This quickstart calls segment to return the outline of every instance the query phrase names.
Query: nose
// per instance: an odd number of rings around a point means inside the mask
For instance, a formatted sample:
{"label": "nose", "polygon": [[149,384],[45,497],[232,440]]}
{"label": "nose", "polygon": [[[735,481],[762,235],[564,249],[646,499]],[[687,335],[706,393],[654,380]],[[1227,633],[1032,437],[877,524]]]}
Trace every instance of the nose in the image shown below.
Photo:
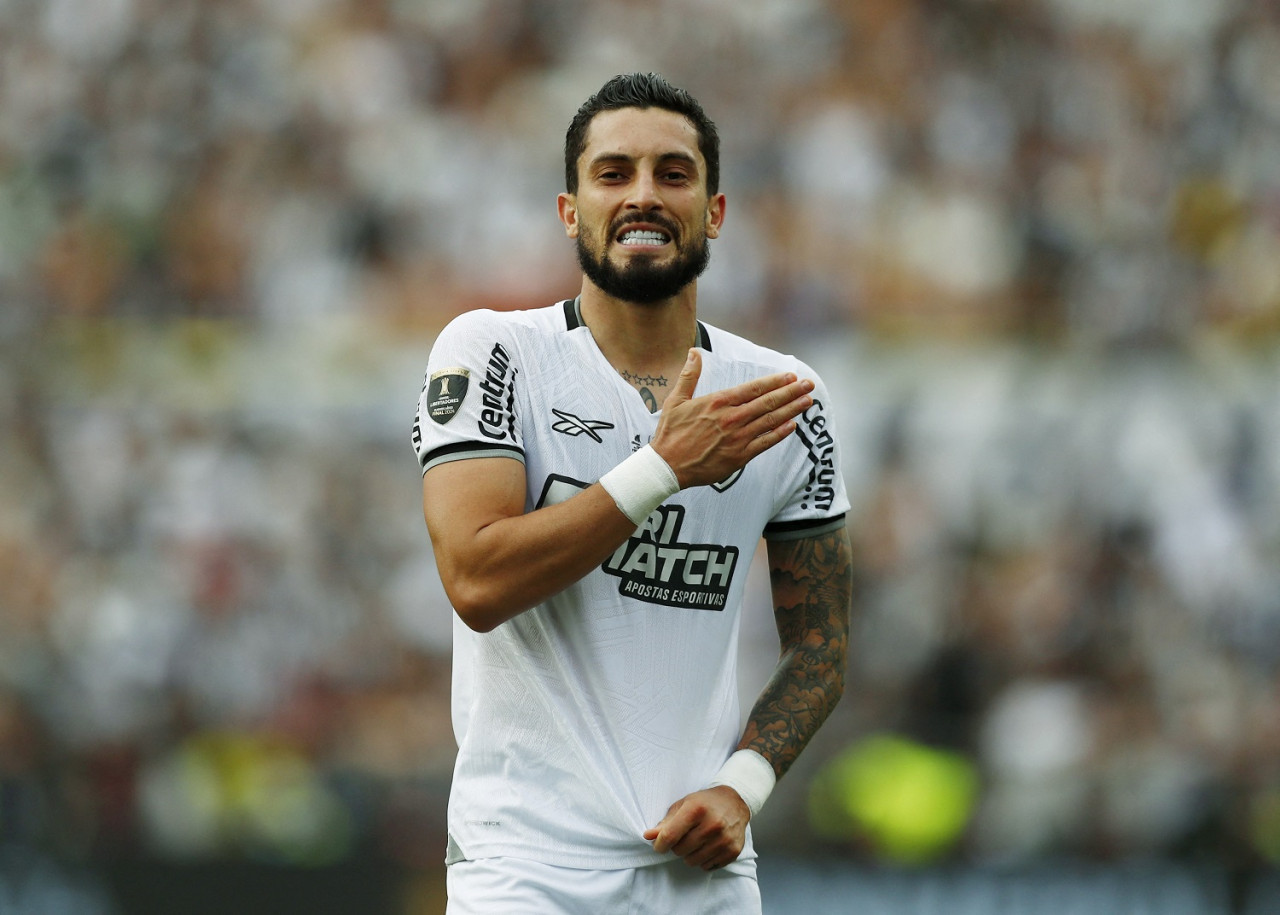
{"label": "nose", "polygon": [[628,208],[641,210],[646,212],[662,208],[662,202],[658,190],[658,185],[653,175],[643,172],[638,172],[631,186],[626,203]]}

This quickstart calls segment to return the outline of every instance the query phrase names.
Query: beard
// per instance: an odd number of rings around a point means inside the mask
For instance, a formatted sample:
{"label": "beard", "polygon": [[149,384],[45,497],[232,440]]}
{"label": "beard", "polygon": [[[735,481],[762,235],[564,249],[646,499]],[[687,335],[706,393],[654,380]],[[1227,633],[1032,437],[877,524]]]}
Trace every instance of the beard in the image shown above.
{"label": "beard", "polygon": [[[700,240],[685,244],[678,241],[676,255],[668,264],[658,265],[652,256],[631,256],[622,268],[610,261],[604,250],[595,250],[580,233],[577,241],[577,257],[583,273],[598,287],[613,298],[638,304],[648,305],[673,297],[702,274],[709,264],[710,252],[709,241],[704,234]],[[609,237],[616,237],[616,231]]]}

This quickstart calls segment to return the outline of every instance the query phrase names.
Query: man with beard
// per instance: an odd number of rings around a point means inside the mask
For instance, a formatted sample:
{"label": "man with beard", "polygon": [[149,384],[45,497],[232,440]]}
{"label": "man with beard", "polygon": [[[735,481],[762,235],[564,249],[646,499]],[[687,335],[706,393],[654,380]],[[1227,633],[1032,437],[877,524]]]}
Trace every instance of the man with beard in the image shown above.
{"label": "man with beard", "polygon": [[[696,285],[725,217],[716,129],[696,100],[652,73],[613,78],[581,106],[565,137],[566,191],[558,197],[559,218],[576,245],[584,276],[579,296],[538,310],[464,313],[441,332],[430,355],[412,438],[423,472],[423,510],[443,583],[454,609],[453,721],[459,748],[449,805],[448,882],[451,913],[749,913],[761,910],[749,821],[833,708],[843,690],[851,583],[846,498],[826,389],[805,364],[697,320]],[[781,652],[776,669],[742,724],[737,700],[736,645],[748,564],[765,537]]]}

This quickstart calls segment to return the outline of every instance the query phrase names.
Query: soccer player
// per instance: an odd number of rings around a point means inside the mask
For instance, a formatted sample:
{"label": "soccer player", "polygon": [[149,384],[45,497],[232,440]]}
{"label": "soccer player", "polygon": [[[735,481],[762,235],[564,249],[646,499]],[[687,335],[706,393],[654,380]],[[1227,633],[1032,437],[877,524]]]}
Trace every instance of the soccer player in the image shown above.
{"label": "soccer player", "polygon": [[[459,748],[448,811],[447,883],[450,915],[532,913],[749,913],[761,910],[748,822],[840,699],[846,662],[851,581],[846,499],[827,391],[804,363],[703,323],[696,316],[696,283],[725,218],[716,129],[694,97],[653,74],[616,76],[583,104],[570,125],[565,142],[566,191],[558,196],[558,213],[585,273],[579,296],[544,308],[513,312],[473,311],[452,320],[432,347],[413,436],[423,473],[424,513],[444,587],[455,612],[453,720]],[[781,659],[743,725],[737,700],[736,653],[747,568],[761,536],[766,540]]]}

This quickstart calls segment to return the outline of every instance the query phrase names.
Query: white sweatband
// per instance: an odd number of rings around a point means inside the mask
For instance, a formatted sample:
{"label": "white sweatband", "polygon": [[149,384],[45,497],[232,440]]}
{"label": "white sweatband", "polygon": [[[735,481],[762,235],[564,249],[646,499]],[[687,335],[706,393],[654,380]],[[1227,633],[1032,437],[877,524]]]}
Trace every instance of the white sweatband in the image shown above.
{"label": "white sweatband", "polygon": [[638,526],[642,525],[651,513],[667,499],[679,491],[679,484],[675,474],[663,458],[649,445],[645,445],[600,478],[599,482],[610,495],[620,510]]}
{"label": "white sweatband", "polygon": [[748,749],[740,749],[729,757],[711,781],[709,787],[723,785],[733,788],[747,805],[753,818],[758,814],[776,784],[777,779],[772,765],[758,752]]}

